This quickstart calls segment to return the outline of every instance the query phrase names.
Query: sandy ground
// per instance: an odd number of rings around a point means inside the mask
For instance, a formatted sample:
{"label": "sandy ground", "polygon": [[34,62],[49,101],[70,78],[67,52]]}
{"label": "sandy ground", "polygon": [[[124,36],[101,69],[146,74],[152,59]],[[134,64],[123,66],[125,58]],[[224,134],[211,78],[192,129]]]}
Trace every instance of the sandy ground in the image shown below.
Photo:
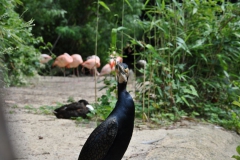
{"label": "sandy ground", "polygon": [[[73,97],[74,100],[85,99],[90,102],[94,102],[94,97],[95,93],[94,86],[94,79],[91,77],[82,77],[78,78],[68,77],[40,77],[34,80],[34,83],[26,87],[13,87],[4,89],[6,106],[5,111],[7,120],[9,127],[11,140],[14,145],[16,153],[16,159],[43,160],[76,160],[85,141],[96,125],[95,122],[77,124],[72,120],[56,119],[54,115],[45,115],[35,114],[24,107],[29,106],[32,108],[38,108],[44,105],[56,105],[57,102],[66,103],[69,97]],[[127,151],[122,159],[127,160],[191,160],[195,159],[200,160],[231,160],[232,155],[237,154],[235,150],[236,146],[240,144],[240,136],[233,132],[211,124],[205,124],[197,122],[191,122],[184,120],[175,124],[167,129],[158,127],[154,129],[150,129],[136,121],[133,136]],[[105,91],[98,91],[98,98]],[[101,88],[104,84],[97,84],[97,89]]]}

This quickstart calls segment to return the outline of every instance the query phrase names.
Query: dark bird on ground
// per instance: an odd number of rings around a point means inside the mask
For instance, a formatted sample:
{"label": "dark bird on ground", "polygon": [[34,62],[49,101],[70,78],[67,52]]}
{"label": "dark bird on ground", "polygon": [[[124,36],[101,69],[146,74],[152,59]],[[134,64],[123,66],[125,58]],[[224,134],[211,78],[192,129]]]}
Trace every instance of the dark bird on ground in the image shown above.
{"label": "dark bird on ground", "polygon": [[115,70],[116,70],[118,85],[118,100],[115,107],[106,120],[99,125],[90,135],[83,147],[80,153],[78,160],[121,160],[128,146],[132,136],[134,125],[135,108],[133,100],[130,94],[126,90],[127,83],[129,74],[128,66],[124,63],[117,63]]}
{"label": "dark bird on ground", "polygon": [[90,105],[89,104],[87,101],[82,99],[77,102],[72,103],[70,104],[64,105],[61,107],[54,110],[53,112],[57,118],[70,119],[72,117],[79,117],[86,118],[88,113],[89,113],[95,109]]}

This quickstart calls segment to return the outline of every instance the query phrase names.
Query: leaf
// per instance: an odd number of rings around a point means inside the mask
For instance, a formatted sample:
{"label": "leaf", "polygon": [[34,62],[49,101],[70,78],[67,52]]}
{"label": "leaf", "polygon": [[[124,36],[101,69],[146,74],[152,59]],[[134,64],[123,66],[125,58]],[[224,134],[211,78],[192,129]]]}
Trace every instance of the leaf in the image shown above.
{"label": "leaf", "polygon": [[202,47],[204,43],[206,40],[204,37],[203,39],[201,39],[197,40],[195,44],[190,48],[194,49],[200,47]]}
{"label": "leaf", "polygon": [[237,146],[236,150],[240,156],[240,145],[238,146]]}
{"label": "leaf", "polygon": [[181,98],[187,105],[188,107],[189,105],[189,104],[187,100],[186,101],[185,97],[181,96]]}
{"label": "leaf", "polygon": [[99,1],[99,4],[103,7],[108,11],[110,12],[110,10],[108,6],[102,1]]}
{"label": "leaf", "polygon": [[240,34],[235,32],[236,33],[232,33],[238,38],[240,38]]}
{"label": "leaf", "polygon": [[128,0],[125,0],[125,1],[131,9],[132,12],[133,10],[133,9],[131,5]]}
{"label": "leaf", "polygon": [[178,45],[187,52],[190,53],[190,52],[185,42],[181,37],[177,37],[176,40]]}
{"label": "leaf", "polygon": [[117,28],[117,31],[126,30],[128,28],[121,26]]}
{"label": "leaf", "polygon": [[231,103],[237,106],[240,107],[240,102],[234,101]]}
{"label": "leaf", "polygon": [[197,11],[198,9],[197,8],[193,8],[193,16]]}
{"label": "leaf", "polygon": [[162,7],[161,5],[163,11],[165,8],[165,1],[163,0],[162,3]]}
{"label": "leaf", "polygon": [[174,55],[177,51],[178,53],[179,48],[180,49],[182,48],[179,46],[173,51],[172,55]]}
{"label": "leaf", "polygon": [[114,28],[113,28],[111,32],[111,40],[112,38],[111,46],[114,48],[116,48],[117,34],[118,29]]}
{"label": "leaf", "polygon": [[229,78],[229,73],[228,75],[227,71],[223,70],[225,71],[223,71],[226,77]]}
{"label": "leaf", "polygon": [[200,54],[201,56],[205,61],[206,63],[208,61],[205,55],[204,54]]}
{"label": "leaf", "polygon": [[157,54],[156,50],[154,48],[151,44],[147,44],[146,47],[147,48],[152,52],[152,53]]}
{"label": "leaf", "polygon": [[194,86],[190,85],[191,90],[192,92],[190,93],[198,97],[198,95],[197,91]]}
{"label": "leaf", "polygon": [[231,157],[237,159],[235,160],[240,160],[240,156],[234,155]]}
{"label": "leaf", "polygon": [[146,1],[144,5],[144,9],[145,8],[147,4],[148,4],[150,0],[146,0]]}

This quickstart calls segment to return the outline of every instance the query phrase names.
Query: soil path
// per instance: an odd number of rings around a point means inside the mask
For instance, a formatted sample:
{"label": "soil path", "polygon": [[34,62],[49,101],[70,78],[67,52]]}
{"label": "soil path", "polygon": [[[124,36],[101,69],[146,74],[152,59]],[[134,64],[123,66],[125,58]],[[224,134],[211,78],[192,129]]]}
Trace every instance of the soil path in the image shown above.
{"label": "soil path", "polygon": [[[76,160],[83,145],[89,135],[93,130],[96,125],[92,122],[84,124],[77,125],[74,121],[70,120],[56,119],[54,115],[46,115],[34,114],[34,108],[38,108],[44,105],[56,105],[57,102],[66,103],[69,97],[73,97],[74,100],[85,99],[90,102],[94,102],[95,89],[94,88],[94,79],[90,77],[72,78],[66,77],[40,77],[27,87],[12,87],[4,89],[6,106],[5,111],[9,127],[11,140],[14,145],[17,155],[17,159],[40,160]],[[232,155],[237,154],[235,150],[236,146],[240,144],[240,136],[233,132],[227,131],[221,127],[210,124],[205,124],[194,122],[185,121],[183,120],[166,129],[164,128],[150,129],[145,126],[138,123],[135,127],[132,139],[127,151],[124,156],[123,160],[214,160],[231,160]],[[98,97],[105,92],[103,91],[98,91]],[[104,85],[99,83],[96,88],[100,88]],[[30,113],[26,106],[33,109]]]}

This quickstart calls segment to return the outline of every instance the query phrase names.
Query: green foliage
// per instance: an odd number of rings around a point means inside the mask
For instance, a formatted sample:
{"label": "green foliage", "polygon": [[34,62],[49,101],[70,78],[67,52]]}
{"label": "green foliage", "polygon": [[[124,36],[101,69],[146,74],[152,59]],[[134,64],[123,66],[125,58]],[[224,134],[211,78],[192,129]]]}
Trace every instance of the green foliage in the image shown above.
{"label": "green foliage", "polygon": [[69,96],[67,102],[71,103],[75,102],[74,98],[70,96],[70,98]]}
{"label": "green foliage", "polygon": [[62,106],[64,104],[58,103],[54,106],[45,105],[38,107],[40,108],[36,108],[30,105],[26,105],[23,107],[27,110],[28,110],[29,113],[40,114],[48,115],[52,115],[54,110]]}
{"label": "green foliage", "polygon": [[20,1],[13,1],[1,0],[3,6],[0,10],[1,15],[0,18],[0,40],[1,44],[0,49],[0,57],[4,63],[1,62],[1,66],[4,70],[4,79],[7,85],[21,85],[25,83],[26,77],[30,77],[35,75],[39,66],[39,56],[40,54],[38,50],[33,47],[37,44],[42,40],[38,38],[34,38],[31,32],[33,24],[33,20],[30,19],[28,22],[24,22],[20,16],[14,11],[14,7],[18,4],[21,4]]}
{"label": "green foliage", "polygon": [[[240,29],[239,4],[222,3],[221,6],[214,1],[211,3],[204,1],[193,1],[187,0],[182,3],[174,1],[170,4],[165,1],[158,1],[153,5],[146,2],[145,7],[145,13],[146,21],[137,21],[144,31],[145,51],[141,53],[136,53],[148,62],[145,70],[140,70],[144,76],[137,79],[139,86],[136,98],[141,105],[137,105],[137,111],[142,113],[144,119],[160,123],[165,120],[175,121],[179,119],[183,116],[189,116],[199,118],[203,118],[213,123],[220,124],[227,128],[235,130],[239,133],[239,118],[240,108],[230,104],[240,92],[239,80],[239,69],[240,52],[239,33]],[[133,38],[131,38],[132,46],[141,43]]]}
{"label": "green foliage", "polygon": [[95,104],[95,112],[97,117],[101,120],[105,120],[108,116],[115,106],[117,101],[116,94],[116,89],[117,85],[116,80],[111,78],[111,79],[108,80],[106,77],[103,80],[103,81],[105,85],[102,89],[107,88],[106,91],[106,93],[99,98],[98,97],[98,102],[99,103]]}
{"label": "green foliage", "polygon": [[[133,35],[127,32],[133,28],[127,25],[120,26],[125,28],[121,32],[125,35],[124,39],[118,36],[116,26],[112,31],[112,46],[113,50],[119,47],[117,39],[121,39],[121,43],[131,40],[131,45],[140,45],[146,47],[142,53],[135,53],[143,59],[147,60],[148,63],[145,69],[139,71],[144,75],[137,79],[138,83],[138,88],[136,94],[136,116],[141,117],[145,120],[152,121],[159,124],[167,124],[171,121],[179,120],[182,116],[187,116],[204,119],[210,122],[219,124],[229,129],[236,130],[239,134],[239,123],[240,107],[233,106],[240,104],[235,99],[240,92],[239,77],[239,62],[240,52],[239,33],[240,27],[239,8],[239,4],[231,4],[227,2],[222,2],[220,6],[215,0],[210,2],[204,1],[193,1],[187,0],[182,3],[174,1],[170,4],[163,0],[151,5],[149,0],[144,5],[144,20],[142,21],[137,18],[132,19],[133,24],[138,26]],[[107,84],[108,88],[106,94],[99,98],[100,106],[107,106],[111,109],[110,101],[112,98],[110,92],[113,88]],[[137,30],[143,30],[143,38],[144,44],[135,39],[138,34]],[[101,114],[102,120],[109,114],[108,111],[102,110]],[[124,17],[124,23],[128,18]],[[233,100],[234,105],[230,105]]]}
{"label": "green foliage", "polygon": [[240,145],[238,146],[237,146],[236,150],[238,154],[239,155],[234,155],[231,157],[237,160],[240,160]]}

